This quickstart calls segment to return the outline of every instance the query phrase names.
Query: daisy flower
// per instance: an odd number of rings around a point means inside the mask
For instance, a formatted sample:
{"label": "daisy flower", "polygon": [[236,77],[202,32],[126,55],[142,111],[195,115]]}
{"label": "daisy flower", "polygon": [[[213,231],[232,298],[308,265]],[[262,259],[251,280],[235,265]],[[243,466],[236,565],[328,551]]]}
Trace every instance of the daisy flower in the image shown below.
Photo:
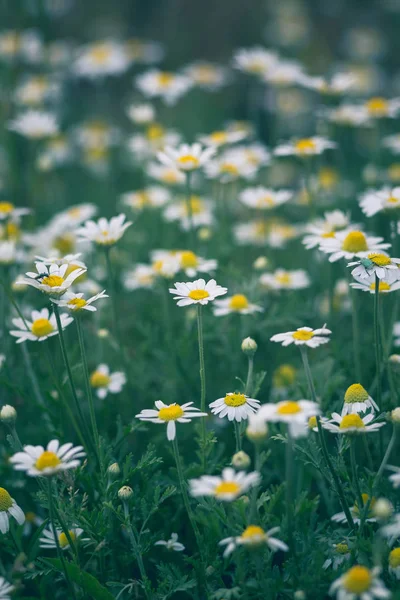
{"label": "daisy flower", "polygon": [[344,229],[349,226],[349,216],[340,210],[335,210],[333,211],[324,213],[324,218],[317,220],[306,227],[307,234],[303,239],[303,243],[308,250],[319,246],[324,239],[334,238],[337,231]]}
{"label": "daisy flower", "polygon": [[[189,199],[191,212],[193,227],[197,228],[203,226],[209,227],[213,222],[213,216],[211,204],[207,199],[193,194]],[[189,212],[188,204],[187,200],[183,199],[168,205],[163,213],[165,220],[169,222],[178,221],[180,222],[180,226],[186,231],[190,229]]]}
{"label": "daisy flower", "polygon": [[306,400],[292,401],[286,400],[276,403],[269,403],[261,405],[256,415],[256,417],[267,422],[282,422],[288,425],[290,435],[295,438],[307,435],[307,425],[309,418],[320,413],[319,405],[314,402]]}
{"label": "daisy flower", "polygon": [[278,269],[273,273],[265,273],[260,276],[259,281],[262,286],[268,289],[277,291],[284,290],[293,290],[304,289],[310,286],[311,282],[309,277],[306,271],[300,269],[290,271],[282,269]]}
{"label": "daisy flower", "polygon": [[237,50],[233,58],[233,66],[240,71],[261,77],[263,75],[278,63],[278,56],[276,53],[259,46],[247,49],[243,48]]}
{"label": "daisy flower", "polygon": [[63,296],[61,300],[52,300],[52,302],[63,308],[66,308],[72,312],[78,312],[82,310],[85,310],[93,312],[97,310],[97,308],[91,304],[97,300],[103,298],[108,298],[109,296],[105,294],[105,290],[97,294],[86,300],[83,298],[84,294],[82,293],[76,293],[68,292]]}
{"label": "daisy flower", "polygon": [[386,424],[383,422],[370,423],[375,419],[375,414],[371,413],[362,417],[358,413],[348,412],[341,415],[337,413],[332,413],[332,420],[323,423],[323,427],[333,433],[344,434],[360,434],[372,432],[375,432]]}
{"label": "daisy flower", "polygon": [[320,250],[330,255],[328,260],[333,263],[342,258],[350,260],[355,257],[360,258],[366,257],[371,253],[380,251],[390,247],[390,243],[383,243],[383,238],[370,236],[361,231],[352,229],[338,232],[332,237],[321,240],[320,246]]}
{"label": "daisy flower", "polygon": [[349,386],[345,392],[343,409],[342,410],[342,416],[355,413],[363,413],[370,409],[372,412],[379,411],[379,407],[361,384],[356,383]]}
{"label": "daisy flower", "polygon": [[253,314],[257,312],[263,312],[264,308],[258,305],[250,303],[248,299],[244,294],[239,293],[221,300],[216,300],[214,304],[214,315],[219,316],[224,316],[230,314],[241,314],[246,315]]}
{"label": "daisy flower", "polygon": [[256,472],[245,473],[244,471],[237,472],[233,469],[227,466],[222,472],[222,476],[213,476],[205,475],[197,479],[193,479],[189,480],[190,490],[190,494],[195,497],[202,496],[212,496],[221,501],[233,501],[249,489],[258,485],[260,481],[260,474]]}
{"label": "daisy flower", "polygon": [[[57,549],[56,539],[57,535],[59,547],[64,551],[70,548],[69,540],[65,532],[61,529],[51,527],[42,530],[42,536],[40,539],[40,547],[44,549]],[[83,532],[83,529],[75,527],[68,531],[70,538],[74,545],[78,537],[80,537]]]}
{"label": "daisy flower", "polygon": [[204,272],[209,273],[216,270],[218,264],[215,259],[205,259],[197,255],[193,252],[188,250],[183,250],[185,251],[180,251],[176,254],[176,258],[178,261],[179,266],[178,269],[183,270],[188,277],[194,277],[200,272]]}
{"label": "daisy flower", "polygon": [[2,577],[0,575],[0,596],[1,600],[11,600],[11,596],[8,594],[11,594],[15,588],[10,584]]}
{"label": "daisy flower", "polygon": [[164,184],[169,185],[177,185],[182,184],[185,180],[185,176],[183,172],[176,168],[158,164],[156,163],[150,163],[147,167],[146,174],[151,178]]}
{"label": "daisy flower", "polygon": [[390,118],[396,118],[400,111],[400,98],[388,99],[381,97],[373,97],[368,100],[363,106],[367,113],[369,117],[373,119]]}
{"label": "daisy flower", "polygon": [[129,106],[126,111],[127,115],[133,123],[141,125],[146,124],[152,123],[156,117],[156,113],[155,109],[152,104],[148,103],[144,103],[140,104],[133,104]]}
{"label": "daisy flower", "polygon": [[189,402],[182,405],[175,403],[168,405],[159,400],[155,402],[156,409],[145,409],[135,416],[137,418],[143,421],[155,423],[167,424],[167,439],[170,441],[174,440],[176,436],[176,421],[180,423],[186,423],[190,422],[192,418],[199,417],[203,417],[207,416],[207,413],[200,412],[200,409],[192,406],[193,402]]}
{"label": "daisy flower", "polygon": [[[19,256],[16,243],[12,240],[6,241],[0,241],[0,265],[9,265],[13,264],[17,262],[22,262],[19,260]],[[22,255],[20,258],[22,259]]]}
{"label": "daisy flower", "polygon": [[[350,511],[353,518],[355,524],[359,525],[361,521],[360,511],[359,506],[357,502],[355,502],[354,506],[350,507]],[[371,522],[377,522],[373,511],[376,501],[376,500],[373,496],[370,502],[366,521]],[[338,523],[346,523],[346,516],[344,512],[339,512],[332,516],[331,520]],[[365,493],[361,494],[362,498],[363,506],[362,512],[365,506],[366,506],[370,499],[369,495]]]}
{"label": "daisy flower", "polygon": [[79,55],[72,66],[72,70],[76,76],[94,78],[121,74],[127,70],[131,61],[126,51],[122,45],[114,41],[100,41],[82,48],[78,51]]}
{"label": "daisy flower", "polygon": [[147,208],[158,208],[164,206],[171,198],[170,192],[166,189],[160,186],[150,186],[144,189],[132,192],[127,192],[121,195],[121,199],[122,203],[137,211],[141,211]]}
{"label": "daisy flower", "polygon": [[166,147],[164,151],[157,154],[158,158],[162,164],[185,172],[189,172],[200,168],[207,164],[215,153],[215,149],[211,147],[205,148],[199,142],[191,145],[187,144],[181,144],[178,148]]}
{"label": "daisy flower", "polygon": [[304,327],[299,328],[295,331],[291,331],[289,332],[276,334],[269,339],[274,342],[282,343],[282,346],[287,346],[293,343],[296,345],[305,345],[311,348],[315,348],[322,344],[328,343],[331,339],[328,337],[324,337],[331,334],[332,332],[324,326],[323,328],[313,330],[312,328]]}
{"label": "daisy flower", "polygon": [[191,79],[194,85],[211,92],[217,91],[227,83],[228,78],[227,69],[209,62],[198,61],[186,67],[184,71],[187,76]]}
{"label": "daisy flower", "polygon": [[362,195],[359,201],[360,208],[367,217],[371,217],[380,212],[385,211],[389,212],[396,211],[400,208],[400,187],[391,188],[389,187],[385,187],[380,189],[369,190]]}
{"label": "daisy flower", "polygon": [[245,188],[239,195],[239,199],[242,203],[250,208],[265,210],[270,210],[287,202],[293,197],[293,192],[286,190],[282,190],[276,191],[270,188],[267,188],[263,186],[253,187]]}
{"label": "daisy flower", "polygon": [[324,570],[332,566],[333,570],[337,570],[340,566],[350,558],[351,554],[349,546],[346,542],[342,542],[337,544],[333,544],[332,546],[334,550],[334,554],[332,558],[329,558],[324,562],[323,567]]}
{"label": "daisy flower", "polygon": [[301,64],[296,61],[280,60],[269,70],[263,74],[263,80],[279,88],[284,88],[298,84],[302,82],[304,78],[304,70]]}
{"label": "daisy flower", "polygon": [[13,498],[10,495],[6,489],[0,487],[0,532],[5,535],[9,530],[9,517],[13,517],[20,526],[25,522],[25,517],[24,513]]}
{"label": "daisy flower", "polygon": [[184,75],[153,69],[142,74],[136,77],[136,86],[144,95],[151,98],[159,97],[163,99],[165,103],[170,105],[174,104],[185,94],[186,94],[193,85],[192,79]]}
{"label": "daisy flower", "polygon": [[356,80],[355,76],[351,73],[340,72],[334,74],[331,78],[317,77],[306,77],[300,82],[305,86],[318,91],[322,94],[327,95],[340,95],[345,93],[354,87]]}
{"label": "daisy flower", "polygon": [[0,221],[11,219],[11,220],[16,219],[18,220],[21,216],[28,214],[32,211],[28,208],[20,208],[16,207],[13,203],[6,201],[0,201]]}
{"label": "daisy flower", "polygon": [[384,537],[388,538],[388,542],[390,547],[395,542],[400,535],[400,513],[395,515],[394,516],[393,521],[389,524],[381,528],[380,532]]}
{"label": "daisy flower", "polygon": [[8,129],[16,132],[25,137],[37,140],[56,135],[58,132],[58,123],[56,117],[51,113],[33,110],[29,110],[19,115],[13,120],[8,123]]}
{"label": "daisy flower", "polygon": [[207,164],[205,170],[207,177],[213,179],[217,179],[223,183],[235,180],[241,178],[249,180],[254,178],[257,172],[258,166],[253,162],[249,161],[247,156],[242,151],[237,152],[233,149],[228,149],[223,152],[223,154]]}
{"label": "daisy flower", "polygon": [[[350,283],[350,286],[354,289],[358,289],[362,291],[367,292],[371,294],[375,294],[376,288],[375,274],[374,273],[366,277],[352,276],[356,279],[356,283]],[[387,279],[380,279],[378,285],[378,293],[389,293],[400,289],[400,281],[391,281]]]}
{"label": "daisy flower", "polygon": [[274,153],[277,156],[297,156],[303,158],[305,158],[322,154],[326,150],[336,148],[336,143],[320,136],[316,136],[308,138],[304,138],[282,144],[275,148]]}
{"label": "daisy flower", "polygon": [[85,263],[79,260],[81,253],[74,254],[68,254],[62,257],[54,256],[56,257],[47,257],[37,256],[35,257],[39,262],[49,266],[54,264],[60,267],[64,264],[67,264],[69,268],[72,267],[78,267],[86,270],[86,266]]}
{"label": "daisy flower", "polygon": [[178,534],[176,533],[171,533],[171,535],[170,539],[166,541],[164,540],[159,540],[153,544],[156,546],[164,546],[167,550],[172,551],[181,552],[185,550],[185,546],[181,543],[177,541],[178,539]]}
{"label": "daisy flower", "polygon": [[50,476],[59,472],[79,467],[81,462],[80,459],[86,456],[82,446],[73,447],[73,443],[68,443],[61,445],[58,440],[53,440],[48,443],[46,450],[41,446],[25,445],[23,451],[15,453],[9,460],[17,471],[26,471],[28,475],[35,477],[40,476]]}
{"label": "daisy flower", "polygon": [[109,393],[113,394],[120,393],[126,382],[126,377],[124,373],[118,371],[111,374],[108,365],[104,364],[100,364],[90,376],[90,384],[96,391],[97,396],[103,400]]}
{"label": "daisy flower", "polygon": [[380,279],[387,279],[391,281],[398,279],[400,259],[396,258],[392,258],[386,254],[378,252],[371,252],[365,257],[360,259],[360,260],[349,263],[348,266],[357,266],[351,272],[352,275],[361,279],[367,278],[374,275]]}
{"label": "daisy flower", "polygon": [[255,413],[259,407],[260,402],[241,393],[234,392],[232,393],[227,393],[224,397],[220,398],[209,404],[212,414],[217,415],[221,418],[223,418],[227,416],[229,421],[235,421],[240,422],[247,419],[250,415]]}
{"label": "daisy flower", "polygon": [[260,526],[252,525],[248,525],[244,530],[240,536],[226,538],[220,541],[218,545],[226,546],[223,555],[225,557],[229,556],[237,547],[242,546],[250,548],[258,548],[266,545],[274,552],[279,550],[284,551],[289,551],[287,544],[272,536],[281,530],[279,527],[275,527],[265,532]]}
{"label": "daisy flower", "polygon": [[59,266],[56,264],[47,265],[41,262],[35,262],[36,272],[27,272],[26,277],[16,282],[17,285],[28,285],[37,289],[46,295],[58,297],[63,295],[66,292],[76,279],[86,272],[86,268],[78,268],[66,275],[69,265],[64,263]]}
{"label": "daisy flower", "polygon": [[395,547],[389,554],[388,561],[389,565],[388,569],[390,574],[391,574],[396,577],[396,579],[400,580],[400,547]]}
{"label": "daisy flower", "polygon": [[226,129],[228,130],[218,130],[214,131],[209,134],[199,136],[199,141],[207,146],[218,148],[222,147],[222,146],[234,144],[247,138],[249,134],[245,131],[236,131]]}
{"label": "daisy flower", "polygon": [[390,480],[394,488],[399,488],[400,486],[400,468],[392,467],[391,466],[387,468],[395,472],[393,474],[389,476],[389,480]]}
{"label": "daisy flower", "polygon": [[111,246],[121,239],[126,229],[133,223],[129,221],[125,222],[125,214],[121,214],[108,220],[104,218],[101,218],[96,222],[92,220],[86,221],[82,227],[77,229],[75,232],[79,240],[91,241],[100,246]]}
{"label": "daisy flower", "polygon": [[356,565],[351,568],[339,578],[334,581],[330,588],[329,593],[331,596],[335,595],[340,600],[355,600],[359,598],[362,600],[372,600],[375,598],[381,599],[390,597],[391,593],[387,589],[381,579],[378,578],[381,568],[377,567],[371,570],[362,565]]}
{"label": "daisy flower", "polygon": [[400,153],[400,136],[399,134],[395,134],[385,137],[382,141],[382,145],[392,151],[393,153],[398,154]]}
{"label": "daisy flower", "polygon": [[335,108],[326,111],[326,116],[329,121],[343,126],[358,127],[370,124],[369,114],[364,110],[360,110],[360,106],[352,104],[343,104]]}
{"label": "daisy flower", "polygon": [[51,228],[57,230],[59,229],[66,230],[72,229],[81,224],[85,221],[92,218],[97,213],[97,206],[91,203],[81,203],[83,204],[74,205],[65,210],[58,213],[51,219],[50,224]]}
{"label": "daisy flower", "polygon": [[149,289],[153,287],[156,278],[156,274],[152,266],[144,264],[137,264],[132,270],[125,272],[122,281],[125,288],[130,291],[142,288]]}
{"label": "daisy flower", "polygon": [[218,296],[223,295],[227,293],[227,288],[217,285],[215,280],[211,279],[206,283],[204,279],[199,279],[192,282],[175,282],[175,288],[170,288],[169,291],[172,294],[176,294],[173,300],[178,300],[177,305],[180,306],[185,306],[193,304],[198,304],[205,305],[214,300]]}
{"label": "daisy flower", "polygon": [[[12,323],[18,329],[10,330],[10,335],[17,338],[16,343],[21,343],[27,340],[32,341],[37,341],[41,342],[53,336],[58,334],[56,318],[54,314],[50,316],[48,308],[45,308],[40,311],[32,311],[31,316],[31,320],[19,318],[12,319]],[[61,314],[60,317],[62,329],[65,329],[68,325],[72,323],[73,319],[66,314]]]}

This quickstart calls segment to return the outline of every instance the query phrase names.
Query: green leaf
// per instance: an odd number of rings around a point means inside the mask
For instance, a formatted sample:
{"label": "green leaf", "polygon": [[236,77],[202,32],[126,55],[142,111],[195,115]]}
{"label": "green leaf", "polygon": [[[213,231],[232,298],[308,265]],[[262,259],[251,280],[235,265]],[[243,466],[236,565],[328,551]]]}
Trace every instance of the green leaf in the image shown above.
{"label": "green leaf", "polygon": [[[89,596],[95,600],[115,600],[113,596],[105,587],[101,585],[97,579],[87,572],[81,570],[77,565],[67,562],[66,561],[66,566],[68,574],[72,582],[73,582],[80,586]],[[51,565],[55,569],[61,572],[63,572],[62,562],[58,559],[45,559],[45,562]]]}

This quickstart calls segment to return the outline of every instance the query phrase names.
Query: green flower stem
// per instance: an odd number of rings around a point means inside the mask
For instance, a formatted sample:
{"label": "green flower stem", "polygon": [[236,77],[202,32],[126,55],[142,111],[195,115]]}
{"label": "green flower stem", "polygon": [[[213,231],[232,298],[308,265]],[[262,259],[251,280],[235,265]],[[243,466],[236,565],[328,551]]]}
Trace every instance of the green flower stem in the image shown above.
{"label": "green flower stem", "polygon": [[190,241],[194,244],[195,237],[195,233],[193,221],[193,215],[191,199],[192,194],[191,191],[191,172],[187,170],[186,175],[186,197],[185,195],[186,202],[186,206],[188,215],[189,227],[189,231]]}
{"label": "green flower stem", "polygon": [[294,464],[293,441],[290,433],[288,429],[287,435],[285,468],[286,470],[286,486],[285,490],[286,498],[286,505],[287,527],[289,546],[291,552],[294,553],[295,550],[293,533],[294,529],[294,505],[293,507],[294,499],[293,495],[294,487]]}
{"label": "green flower stem", "polygon": [[[197,304],[197,323],[198,335],[199,357],[199,362],[200,366],[199,368],[201,388],[201,393],[200,406],[201,412],[206,412],[206,377],[205,373],[204,350],[203,332],[202,315],[202,308],[201,304]],[[206,471],[207,462],[206,451],[206,423],[204,417],[201,424],[202,450],[202,463],[203,471]]]}
{"label": "green flower stem", "polygon": [[363,507],[363,501],[358,479],[357,470],[356,456],[355,451],[355,445],[356,441],[354,437],[350,440],[350,458],[353,484],[355,488],[356,492],[357,499],[357,503],[360,508]]}
{"label": "green flower stem", "polygon": [[[325,439],[320,417],[316,416],[318,431],[322,453],[328,468],[332,476],[336,491],[338,495],[344,512],[349,526],[352,530],[355,527],[353,519],[343,491],[342,485],[330,458]],[[300,346],[301,354],[311,396],[313,402],[318,403],[312,376],[309,364],[307,352],[305,346]]]}
{"label": "green flower stem", "polygon": [[374,322],[375,344],[376,373],[377,375],[377,403],[381,410],[382,409],[381,402],[382,398],[381,381],[381,354],[380,331],[380,321],[379,317],[380,311],[380,303],[379,284],[380,280],[375,273],[375,283],[374,306]]}
{"label": "green flower stem", "polygon": [[[252,491],[251,499],[250,512],[250,523],[253,523],[257,515],[257,505],[258,485]],[[254,445],[254,470],[260,473],[261,469],[261,458],[260,445],[257,441]]]}
{"label": "green flower stem", "polygon": [[244,392],[246,396],[250,396],[252,392],[253,386],[253,379],[254,361],[254,357],[252,356],[248,356],[248,369],[247,378],[245,386],[245,392]]}
{"label": "green flower stem", "polygon": [[362,381],[361,355],[360,352],[360,336],[359,317],[357,307],[357,290],[351,288],[352,321],[352,330],[353,352],[354,359],[355,377],[357,381]]}
{"label": "green flower stem", "polygon": [[[50,520],[50,524],[53,529],[55,542],[58,556],[61,562],[67,584],[71,591],[72,597],[76,600],[76,596],[74,587],[72,582],[69,576],[65,559],[62,551],[60,545],[55,523],[55,510],[53,498],[52,482],[52,478],[50,476],[48,479],[48,499]],[[70,540],[69,531],[64,531],[65,535],[69,538],[69,543],[71,544]]]}
{"label": "green flower stem", "polygon": [[234,426],[235,435],[236,445],[236,453],[242,450],[242,443],[240,427],[239,423],[238,423],[235,418],[233,422]]}
{"label": "green flower stem", "polygon": [[139,545],[137,539],[138,538],[137,531],[135,531],[130,518],[128,502],[123,501],[123,505],[125,521],[128,531],[128,533],[132,548],[136,561],[137,561],[143,584],[145,594],[147,599],[151,600],[151,589],[149,589],[150,580],[147,577],[141,553]]}
{"label": "green flower stem", "polygon": [[111,247],[107,246],[104,246],[108,278],[111,294],[110,292],[111,300],[112,312],[113,326],[114,334],[121,352],[123,355],[123,348],[121,342],[121,338],[119,324],[117,304],[116,302],[117,296],[115,286],[115,280],[112,265],[110,253],[111,253]]}

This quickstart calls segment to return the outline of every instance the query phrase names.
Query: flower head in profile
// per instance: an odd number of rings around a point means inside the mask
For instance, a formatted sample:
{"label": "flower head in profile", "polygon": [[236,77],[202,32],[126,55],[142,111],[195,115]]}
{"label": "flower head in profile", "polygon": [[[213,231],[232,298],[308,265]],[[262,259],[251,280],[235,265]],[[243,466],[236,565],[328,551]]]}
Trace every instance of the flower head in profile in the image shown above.
{"label": "flower head in profile", "polygon": [[28,475],[35,477],[51,476],[59,472],[80,467],[81,459],[86,456],[82,446],[78,446],[74,447],[72,443],[66,443],[61,446],[58,440],[53,440],[48,443],[47,447],[26,445],[22,451],[15,454],[9,459],[16,470],[22,471],[26,471]]}
{"label": "flower head in profile", "polygon": [[310,417],[314,417],[320,413],[320,409],[317,403],[307,400],[291,401],[293,400],[286,400],[275,403],[262,404],[256,414],[256,418],[268,422],[281,422],[287,424],[291,436],[295,438],[307,436],[308,431],[308,422]]}
{"label": "flower head in profile", "polygon": [[55,136],[58,132],[59,126],[56,118],[54,114],[46,112],[34,110],[29,110],[19,115],[7,125],[9,129],[25,137],[38,140],[48,137]]}
{"label": "flower head in profile", "polygon": [[272,273],[263,273],[258,280],[263,288],[276,291],[285,290],[294,290],[303,289],[309,287],[311,283],[310,279],[306,271],[301,269],[292,270],[278,269]]}
{"label": "flower head in profile", "polygon": [[349,260],[355,257],[360,258],[365,258],[371,253],[380,252],[390,247],[390,243],[384,243],[382,237],[376,237],[370,236],[359,230],[355,229],[346,229],[336,233],[333,237],[328,237],[321,240],[319,248],[324,252],[330,255],[328,260],[333,263],[342,258]]}
{"label": "flower head in profile", "polygon": [[112,373],[110,372],[110,368],[105,364],[101,364],[90,374],[90,384],[96,391],[96,395],[103,400],[109,393],[113,394],[120,393],[126,382],[126,377],[124,373],[119,371]]}
{"label": "flower head in profile", "polygon": [[224,316],[230,314],[239,314],[248,315],[263,311],[264,310],[262,306],[249,302],[249,301],[246,295],[239,293],[221,300],[215,300],[214,307],[214,315],[219,316]]}
{"label": "flower head in profile", "polygon": [[372,412],[379,411],[379,407],[361,384],[356,383],[349,386],[345,392],[344,401],[342,412],[342,416],[354,413],[363,413],[370,409]]}
{"label": "flower head in profile", "polygon": [[26,277],[16,282],[15,284],[28,285],[37,289],[48,296],[55,297],[62,296],[70,287],[76,279],[86,272],[86,268],[78,268],[67,274],[69,267],[69,263],[64,263],[59,266],[53,263],[48,266],[41,262],[35,262],[36,272],[27,272]]}
{"label": "flower head in profile", "polygon": [[[0,532],[5,535],[9,530],[9,518],[12,517],[16,520],[19,525],[23,524],[25,520],[25,516],[24,513],[13,498],[10,495],[8,491],[4,488],[0,487]],[[1,597],[1,588],[0,590],[0,599]]]}
{"label": "flower head in profile", "polygon": [[128,69],[130,63],[130,59],[126,50],[122,45],[114,41],[110,41],[106,40],[97,42],[84,47],[79,50],[79,55],[72,67],[73,72],[78,76],[82,77],[95,78],[121,74]]}
{"label": "flower head in profile", "polygon": [[159,152],[157,156],[161,163],[168,167],[175,168],[181,171],[187,172],[199,169],[209,162],[209,161],[215,153],[215,149],[211,147],[205,148],[199,142],[191,145],[187,144],[181,144],[178,148],[166,147],[163,152]]}
{"label": "flower head in profile", "polygon": [[333,570],[337,570],[342,564],[350,558],[351,552],[349,546],[347,542],[344,541],[339,543],[332,545],[333,551],[332,556],[325,561],[323,565],[323,570],[327,569],[332,566]]}
{"label": "flower head in profile", "polygon": [[176,436],[176,422],[182,423],[186,423],[190,422],[192,418],[199,417],[206,417],[207,413],[200,412],[200,409],[192,406],[193,402],[189,402],[182,405],[175,403],[168,405],[164,404],[160,399],[155,402],[156,409],[145,409],[135,416],[141,420],[161,424],[167,424],[167,439],[170,441],[174,440]]}
{"label": "flower head in profile", "polygon": [[288,202],[293,197],[294,193],[288,190],[275,190],[261,186],[249,187],[244,189],[239,196],[239,200],[247,207],[259,210],[271,210]]}
{"label": "flower head in profile", "polygon": [[250,549],[255,549],[263,546],[267,546],[274,552],[279,550],[284,551],[288,551],[289,549],[285,543],[274,537],[274,534],[278,533],[280,529],[279,527],[275,527],[265,532],[260,526],[254,525],[248,525],[239,536],[226,538],[220,541],[218,545],[226,546],[223,556],[226,557],[230,555],[237,547],[244,546]]}
{"label": "flower head in profile", "polygon": [[348,266],[356,266],[350,273],[355,277],[362,279],[370,277],[371,275],[375,275],[380,279],[386,279],[392,282],[397,279],[399,279],[399,269],[400,259],[396,258],[392,258],[386,254],[381,252],[371,252],[365,257],[360,259],[360,260],[349,263]]}
{"label": "flower head in profile", "polygon": [[255,413],[259,407],[260,402],[243,394],[235,392],[231,392],[209,404],[212,414],[219,416],[221,418],[227,417],[229,421],[235,421],[240,422],[247,419],[251,415]]}
{"label": "flower head in profile", "polygon": [[306,158],[322,154],[326,150],[336,148],[336,143],[333,142],[321,136],[313,136],[315,137],[303,138],[282,144],[275,148],[274,153],[277,156],[296,156],[302,158]]}
{"label": "flower head in profile", "polygon": [[371,217],[380,212],[384,211],[390,214],[396,214],[400,207],[400,187],[391,188],[389,187],[385,187],[381,189],[375,189],[369,190],[362,195],[359,202],[361,208],[363,212],[367,217]]}
{"label": "flower head in profile", "polygon": [[[56,318],[54,314],[50,316],[48,308],[45,308],[40,311],[32,311],[31,315],[31,319],[13,318],[12,322],[16,329],[10,330],[10,334],[14,337],[18,338],[16,343],[21,343],[26,341],[26,340],[42,342],[51,337],[58,334]],[[61,314],[60,317],[62,329],[64,329],[74,320],[66,314]]]}
{"label": "flower head in profile", "polygon": [[153,544],[156,546],[164,546],[167,550],[172,551],[181,552],[186,549],[185,548],[185,547],[182,543],[178,542],[178,534],[176,533],[172,533],[170,539],[168,540],[159,540]]}
{"label": "flower head in profile", "polygon": [[315,330],[309,327],[303,327],[299,328],[295,331],[291,331],[289,332],[276,334],[269,339],[274,342],[282,343],[282,346],[287,346],[294,343],[296,345],[305,345],[311,348],[315,348],[330,341],[329,335],[333,332],[325,327]]}
{"label": "flower head in profile", "polygon": [[101,246],[111,246],[121,239],[126,229],[133,223],[129,221],[125,221],[125,214],[121,214],[108,220],[104,218],[100,218],[97,222],[90,220],[86,221],[83,226],[77,229],[76,232],[78,239],[85,241],[90,241]]}
{"label": "flower head in profile", "polygon": [[188,92],[193,85],[192,80],[185,75],[165,71],[161,71],[157,69],[153,69],[139,75],[136,79],[136,86],[145,96],[151,98],[160,97],[166,104],[171,105],[175,104],[180,98]]}
{"label": "flower head in profile", "polygon": [[222,476],[213,476],[205,475],[197,479],[192,479],[189,481],[190,487],[190,494],[195,497],[200,496],[213,496],[218,500],[231,502],[251,488],[259,484],[261,475],[257,472],[246,473],[243,471],[237,472],[233,469],[227,466],[222,472]]}
{"label": "flower head in profile", "polygon": [[[376,292],[376,285],[375,274],[373,273],[369,275],[361,277],[353,275],[356,282],[349,283],[351,288],[360,290],[374,295]],[[388,278],[380,278],[378,282],[378,293],[382,294],[390,293],[400,289],[400,280],[395,280],[394,277],[398,274],[394,271],[391,271]]]}
{"label": "flower head in profile", "polygon": [[333,433],[342,434],[353,435],[376,432],[383,426],[385,425],[385,422],[380,422],[370,423],[375,419],[375,414],[371,413],[361,417],[358,413],[352,412],[340,415],[336,412],[332,414],[332,420],[323,422],[323,427]]}
{"label": "flower head in profile", "polygon": [[331,596],[335,596],[340,600],[354,600],[358,599],[365,600],[372,600],[375,598],[381,599],[388,598],[392,595],[378,576],[380,572],[380,568],[378,567],[371,570],[364,566],[358,565],[354,565],[340,577],[334,581],[330,588],[329,593]]}
{"label": "flower head in profile", "polygon": [[108,294],[105,294],[105,290],[96,294],[86,300],[83,298],[84,294],[82,293],[77,293],[67,292],[63,296],[61,300],[52,300],[52,302],[63,308],[65,308],[72,312],[79,312],[83,310],[93,312],[97,310],[97,308],[91,304],[102,298],[108,298]]}
{"label": "flower head in profile", "polygon": [[210,134],[199,136],[199,141],[208,146],[219,148],[223,146],[227,146],[236,143],[245,139],[248,137],[249,133],[245,131],[236,131],[227,129],[225,130],[217,130],[210,133]]}
{"label": "flower head in profile", "polygon": [[173,300],[178,300],[177,305],[180,306],[187,306],[193,304],[198,304],[205,305],[214,300],[219,296],[227,293],[227,288],[217,285],[215,280],[211,279],[206,283],[204,279],[199,279],[193,282],[175,282],[175,288],[170,288],[169,291],[172,294],[176,294]]}
{"label": "flower head in profile", "polygon": [[40,539],[40,547],[44,549],[57,549],[56,537],[57,535],[59,547],[64,551],[68,550],[70,547],[70,542],[68,538],[69,537],[72,543],[75,544],[77,540],[81,535],[83,533],[83,529],[76,527],[71,528],[68,532],[68,537],[66,533],[61,529],[51,527],[45,528],[42,532],[42,536]]}

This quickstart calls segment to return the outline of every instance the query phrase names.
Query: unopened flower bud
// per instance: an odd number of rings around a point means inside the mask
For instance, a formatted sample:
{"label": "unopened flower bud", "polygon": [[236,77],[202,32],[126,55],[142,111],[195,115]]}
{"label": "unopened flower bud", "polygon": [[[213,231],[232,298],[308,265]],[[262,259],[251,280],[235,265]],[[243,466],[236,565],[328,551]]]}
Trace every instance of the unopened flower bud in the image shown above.
{"label": "unopened flower bud", "polygon": [[246,435],[248,439],[254,443],[259,443],[263,441],[267,437],[268,433],[268,427],[266,423],[261,419],[254,415],[251,415],[248,420],[248,425],[246,431]]}
{"label": "unopened flower bud", "polygon": [[269,263],[268,258],[264,256],[260,256],[254,261],[253,266],[255,270],[263,270],[267,268]]}
{"label": "unopened flower bud", "polygon": [[390,367],[394,372],[399,373],[400,373],[400,355],[398,354],[391,354],[388,359]]}
{"label": "unopened flower bud", "polygon": [[306,599],[306,595],[304,591],[302,590],[296,590],[294,594],[294,600],[304,600]]}
{"label": "unopened flower bud", "polygon": [[400,424],[400,407],[398,407],[391,411],[391,419],[393,423]]}
{"label": "unopened flower bud", "polygon": [[210,228],[206,227],[201,227],[198,231],[198,238],[202,241],[207,241],[211,238],[212,234],[212,232]]}
{"label": "unopened flower bud", "polygon": [[253,356],[256,352],[258,347],[256,342],[255,341],[255,340],[250,337],[247,337],[242,341],[241,348],[244,353],[249,356]]}
{"label": "unopened flower bud", "polygon": [[390,518],[393,512],[394,508],[391,502],[385,498],[378,498],[372,508],[373,515],[377,518],[382,520],[386,520]]}
{"label": "unopened flower bud", "polygon": [[251,460],[247,453],[243,451],[238,451],[240,452],[235,453],[233,457],[232,458],[232,464],[235,468],[240,469],[245,469],[249,467],[251,463]]}
{"label": "unopened flower bud", "polygon": [[109,335],[109,330],[104,328],[102,328],[97,331],[97,336],[100,338],[107,338]]}
{"label": "unopened flower bud", "polygon": [[107,472],[110,476],[114,477],[118,477],[120,473],[120,468],[117,462],[113,463],[107,468]]}
{"label": "unopened flower bud", "polygon": [[123,501],[127,501],[132,497],[133,493],[133,491],[131,487],[129,486],[124,486],[119,489],[118,494],[119,499]]}
{"label": "unopened flower bud", "polygon": [[15,423],[15,422],[17,418],[17,412],[13,406],[9,405],[5,405],[1,408],[0,413],[0,420],[5,423],[10,424]]}

